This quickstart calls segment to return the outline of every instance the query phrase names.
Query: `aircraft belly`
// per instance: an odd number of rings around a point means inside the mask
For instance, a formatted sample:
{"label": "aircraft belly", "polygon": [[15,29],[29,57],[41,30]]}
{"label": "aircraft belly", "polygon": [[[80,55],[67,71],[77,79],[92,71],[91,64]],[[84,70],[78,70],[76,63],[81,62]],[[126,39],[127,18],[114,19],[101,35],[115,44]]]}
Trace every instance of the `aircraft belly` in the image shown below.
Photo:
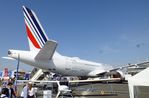
{"label": "aircraft belly", "polygon": [[85,72],[87,71],[81,68],[72,68],[72,65],[56,65],[59,67],[56,67],[56,73],[57,73],[68,76],[85,76],[90,72]]}
{"label": "aircraft belly", "polygon": [[82,71],[78,70],[69,70],[65,69],[64,71],[58,71],[58,73],[66,76],[86,76],[87,73],[83,70]]}
{"label": "aircraft belly", "polygon": [[86,70],[80,66],[74,65],[68,65],[70,66],[66,65],[66,68],[63,70],[65,70],[65,74],[68,74],[72,76],[86,76],[89,72],[90,71]]}

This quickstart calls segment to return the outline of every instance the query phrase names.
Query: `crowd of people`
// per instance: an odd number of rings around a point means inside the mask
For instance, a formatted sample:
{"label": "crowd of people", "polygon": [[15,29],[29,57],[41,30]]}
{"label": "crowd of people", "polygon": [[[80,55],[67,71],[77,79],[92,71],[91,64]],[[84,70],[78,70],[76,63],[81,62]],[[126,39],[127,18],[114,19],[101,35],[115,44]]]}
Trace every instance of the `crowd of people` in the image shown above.
{"label": "crowd of people", "polygon": [[8,82],[7,85],[4,86],[0,88],[1,94],[0,98],[12,98],[16,97],[16,93],[13,87],[13,83],[12,82]]}
{"label": "crowd of people", "polygon": [[32,83],[26,83],[23,88],[21,92],[21,94],[18,94],[16,89],[15,88],[15,87],[12,82],[8,82],[7,85],[1,87],[0,90],[0,98],[19,98],[17,97],[21,98],[19,97],[24,98],[36,98],[36,94],[34,94],[38,91],[33,87],[32,88]]}

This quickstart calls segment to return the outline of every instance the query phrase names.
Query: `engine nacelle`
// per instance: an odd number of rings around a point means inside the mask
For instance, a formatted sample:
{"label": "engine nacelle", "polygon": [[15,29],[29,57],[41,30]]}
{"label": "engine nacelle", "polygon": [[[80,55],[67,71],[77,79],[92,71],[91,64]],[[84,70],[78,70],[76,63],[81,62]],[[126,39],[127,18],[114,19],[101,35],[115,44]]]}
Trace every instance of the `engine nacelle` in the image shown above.
{"label": "engine nacelle", "polygon": [[109,72],[109,74],[108,75],[112,78],[119,78],[124,79],[125,77],[124,73],[122,71],[118,70],[117,71],[113,71]]}

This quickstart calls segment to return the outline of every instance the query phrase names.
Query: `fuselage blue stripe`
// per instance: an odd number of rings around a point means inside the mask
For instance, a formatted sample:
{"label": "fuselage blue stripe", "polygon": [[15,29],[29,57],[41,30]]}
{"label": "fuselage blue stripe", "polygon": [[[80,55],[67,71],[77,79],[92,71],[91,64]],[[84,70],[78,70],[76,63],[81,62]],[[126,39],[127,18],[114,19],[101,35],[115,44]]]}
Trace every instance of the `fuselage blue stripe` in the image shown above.
{"label": "fuselage blue stripe", "polygon": [[29,17],[24,9],[23,10],[31,24],[39,37],[42,43],[43,45],[44,43],[41,37],[33,24]]}
{"label": "fuselage blue stripe", "polygon": [[33,14],[31,10],[27,8],[26,8],[28,12],[32,14],[31,17],[36,26],[39,31],[45,42],[47,41],[47,39],[44,34],[40,27]]}

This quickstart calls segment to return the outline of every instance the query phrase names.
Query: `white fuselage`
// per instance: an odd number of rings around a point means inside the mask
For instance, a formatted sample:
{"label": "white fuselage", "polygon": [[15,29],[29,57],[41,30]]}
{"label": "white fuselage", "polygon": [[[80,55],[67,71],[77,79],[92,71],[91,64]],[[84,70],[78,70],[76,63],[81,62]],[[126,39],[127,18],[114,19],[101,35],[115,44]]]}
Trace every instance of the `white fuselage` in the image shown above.
{"label": "white fuselage", "polygon": [[11,50],[8,51],[8,56],[15,59],[19,59],[20,61],[32,66],[41,68],[42,69],[48,70],[52,72],[67,76],[94,76],[92,77],[99,75],[99,74],[104,72],[109,69],[111,69],[111,66],[106,66],[102,64],[98,63],[91,62],[74,57],[69,57],[63,56],[59,54],[55,51],[57,46],[57,42],[49,39],[41,25],[34,11],[24,6],[23,7],[23,12],[25,21],[26,31],[30,49],[30,51]]}
{"label": "white fuselage", "polygon": [[[19,58],[20,61],[29,65],[43,69],[48,70],[52,72],[57,73],[62,75],[71,76],[95,76],[100,73],[104,72],[106,72],[104,71],[108,69],[104,69],[108,67],[106,65],[104,68],[104,65],[99,63],[90,62],[85,60],[82,60],[78,58],[74,57],[69,57],[63,56],[59,54],[56,51],[54,54],[52,59],[50,60],[36,60],[35,57],[36,56],[38,52],[30,51],[11,50],[9,50],[8,55],[8,56],[12,58],[17,59]],[[111,67],[108,68],[111,69]]]}

